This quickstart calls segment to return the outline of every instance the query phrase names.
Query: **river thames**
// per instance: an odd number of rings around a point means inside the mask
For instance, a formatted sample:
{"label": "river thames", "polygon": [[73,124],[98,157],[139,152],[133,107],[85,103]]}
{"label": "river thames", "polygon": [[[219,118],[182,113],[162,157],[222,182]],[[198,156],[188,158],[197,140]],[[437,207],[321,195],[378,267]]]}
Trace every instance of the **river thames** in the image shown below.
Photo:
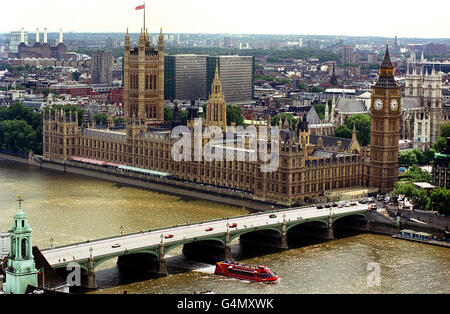
{"label": "river thames", "polygon": [[[144,293],[155,294],[190,293],[209,290],[218,293],[268,294],[285,293],[450,293],[450,250],[447,248],[394,239],[389,236],[366,234],[359,234],[327,242],[297,245],[292,249],[284,251],[269,250],[247,252],[236,241],[232,248],[233,258],[248,264],[266,265],[280,276],[280,282],[276,284],[258,284],[214,275],[214,265],[188,260],[181,253],[181,248],[171,251],[167,259],[168,276],[157,278],[150,275],[125,273],[116,266],[116,260],[111,260],[102,264],[96,274],[99,289],[90,293]],[[5,232],[11,227],[14,214],[17,210],[17,195],[21,194],[24,200],[23,208],[28,217],[28,222],[33,230],[33,244],[42,249],[49,247],[53,238],[53,246],[57,246],[121,234],[134,232],[179,224],[236,216],[246,213],[244,209],[216,203],[160,193],[81,176],[45,170],[17,163],[0,160],[0,232]]]}

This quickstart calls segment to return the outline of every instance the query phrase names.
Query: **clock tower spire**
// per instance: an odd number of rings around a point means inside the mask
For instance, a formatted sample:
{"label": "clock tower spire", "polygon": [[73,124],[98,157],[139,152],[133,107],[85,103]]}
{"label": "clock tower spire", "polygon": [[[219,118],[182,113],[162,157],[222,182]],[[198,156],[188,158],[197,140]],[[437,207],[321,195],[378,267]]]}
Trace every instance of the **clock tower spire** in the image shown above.
{"label": "clock tower spire", "polygon": [[379,79],[372,88],[371,110],[371,128],[370,161],[369,186],[377,188],[383,193],[389,192],[394,189],[394,185],[398,178],[398,163],[400,116],[401,102],[401,95],[400,88],[394,77],[394,67],[390,59],[388,45],[386,42],[386,51],[383,61],[380,66]]}

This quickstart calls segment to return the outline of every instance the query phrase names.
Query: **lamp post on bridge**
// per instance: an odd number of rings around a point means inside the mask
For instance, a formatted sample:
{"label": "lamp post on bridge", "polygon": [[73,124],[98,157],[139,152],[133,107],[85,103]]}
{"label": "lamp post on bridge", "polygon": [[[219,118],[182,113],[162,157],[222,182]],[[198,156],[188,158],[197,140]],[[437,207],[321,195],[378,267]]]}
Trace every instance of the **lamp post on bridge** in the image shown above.
{"label": "lamp post on bridge", "polygon": [[123,231],[124,229],[123,225],[120,226],[121,234],[122,235],[123,235]]}
{"label": "lamp post on bridge", "polygon": [[51,249],[53,246],[54,238],[53,240],[52,236],[49,240],[51,244]]}

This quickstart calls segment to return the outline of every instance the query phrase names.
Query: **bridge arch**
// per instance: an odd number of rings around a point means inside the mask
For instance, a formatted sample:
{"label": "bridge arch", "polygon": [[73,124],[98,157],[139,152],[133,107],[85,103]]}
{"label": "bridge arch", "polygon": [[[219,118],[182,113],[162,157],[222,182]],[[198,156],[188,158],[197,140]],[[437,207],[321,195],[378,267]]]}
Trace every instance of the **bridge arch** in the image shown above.
{"label": "bridge arch", "polygon": [[235,232],[230,235],[230,241],[231,241],[243,235],[255,232],[268,231],[273,231],[279,234],[280,238],[282,235],[281,226],[281,224],[279,228],[273,226],[267,227],[260,227],[256,228],[252,227],[244,229],[239,230]]}
{"label": "bridge arch", "polygon": [[196,238],[188,240],[183,241],[179,241],[173,244],[169,244],[165,245],[165,254],[178,247],[183,246],[187,244],[193,243],[210,242],[219,242],[224,248],[225,246],[225,240],[219,237],[208,237],[206,238]]}
{"label": "bridge arch", "polygon": [[286,230],[287,231],[288,231],[293,228],[303,224],[316,223],[321,223],[325,225],[325,227],[328,227],[328,221],[320,219],[314,219],[312,220],[300,220],[293,222],[291,222],[287,225]]}
{"label": "bridge arch", "polygon": [[333,216],[332,219],[333,224],[340,219],[344,218],[361,217],[365,219],[363,220],[367,220],[368,218],[367,213],[357,212],[355,213],[344,214]]}
{"label": "bridge arch", "polygon": [[[139,251],[135,251],[124,253],[126,252],[121,252],[121,254],[114,255],[103,257],[98,259],[94,259],[94,270],[100,265],[105,262],[109,260],[114,258],[118,258],[121,256],[129,256],[139,254],[146,254],[151,255],[159,259],[159,254],[152,250],[137,250]],[[87,266],[86,269],[87,271]]]}

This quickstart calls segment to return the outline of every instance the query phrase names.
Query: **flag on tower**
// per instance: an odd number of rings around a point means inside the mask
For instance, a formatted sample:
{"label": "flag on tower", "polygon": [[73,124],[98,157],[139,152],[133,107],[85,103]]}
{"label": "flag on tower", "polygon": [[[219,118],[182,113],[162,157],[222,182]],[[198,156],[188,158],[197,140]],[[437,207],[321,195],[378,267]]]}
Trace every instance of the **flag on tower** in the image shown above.
{"label": "flag on tower", "polygon": [[136,6],[136,10],[140,10],[145,8],[145,4],[141,5],[137,7]]}

